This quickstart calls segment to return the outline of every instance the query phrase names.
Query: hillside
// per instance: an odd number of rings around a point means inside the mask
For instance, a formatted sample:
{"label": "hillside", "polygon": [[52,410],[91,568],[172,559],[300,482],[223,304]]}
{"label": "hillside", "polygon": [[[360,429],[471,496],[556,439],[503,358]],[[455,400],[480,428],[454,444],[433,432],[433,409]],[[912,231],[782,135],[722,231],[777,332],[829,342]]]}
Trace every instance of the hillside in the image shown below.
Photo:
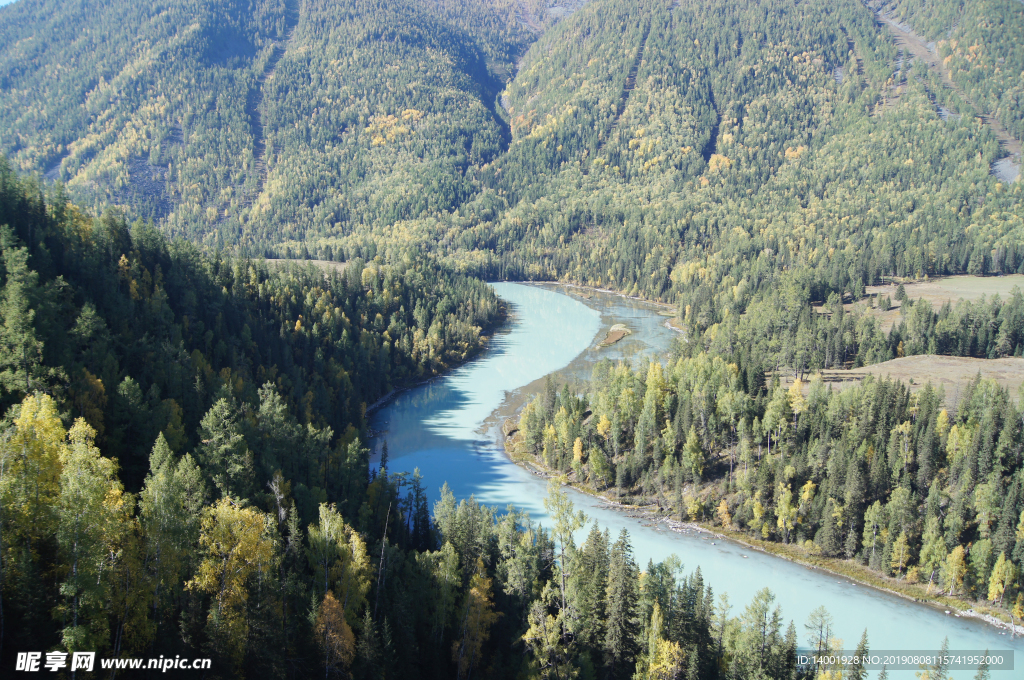
{"label": "hillside", "polygon": [[[356,259],[343,267],[287,264],[209,256],[183,240],[167,241],[147,222],[127,223],[114,211],[92,216],[58,190],[45,195],[33,178],[19,179],[0,158],[0,429],[0,664],[15,668],[34,649],[47,648],[51,666],[82,650],[128,670],[131,658],[166,658],[180,672],[195,658],[210,678],[453,678],[541,678],[554,663],[560,675],[621,680],[667,667],[705,678],[792,678],[796,672],[797,634],[765,587],[737,617],[719,608],[699,569],[687,575],[676,558],[640,570],[625,528],[616,538],[595,526],[577,549],[570,529],[547,531],[514,507],[502,512],[453,495],[445,484],[431,514],[421,474],[389,471],[386,450],[375,470],[365,447],[367,400],[461,361],[483,344],[482,331],[503,316],[493,289],[478,280],[446,272],[425,258],[396,266]],[[566,522],[582,526],[584,517],[555,482],[544,502]]]}
{"label": "hillside", "polygon": [[[395,243],[435,252],[456,269],[493,277],[565,278],[687,304],[699,313],[709,300],[731,296],[741,308],[779,273],[797,267],[810,273],[810,297],[824,300],[831,291],[856,295],[881,277],[1015,271],[1024,263],[1020,220],[1021,184],[1002,182],[989,171],[1007,152],[994,130],[974,115],[990,112],[1014,131],[1013,82],[998,80],[1017,56],[1011,40],[969,36],[955,44],[985,38],[986,70],[956,70],[953,90],[922,59],[912,60],[870,9],[857,2],[684,2],[603,0],[538,9],[529,3],[366,0],[341,7],[313,0],[170,2],[155,9],[105,4],[101,12],[84,12],[83,5],[26,0],[0,10],[0,146],[18,170],[63,179],[72,198],[93,204],[120,203],[175,235],[251,253],[344,260],[397,252]],[[910,20],[927,12],[911,3],[896,9]],[[1011,23],[1018,12],[988,3]],[[921,19],[920,32],[928,37],[939,29]],[[939,52],[961,48],[940,41]]]}
{"label": "hillside", "polygon": [[[0,9],[0,664],[22,650],[96,650],[101,657],[212,658],[209,677],[500,678],[790,678],[823,673],[861,677],[864,668],[798,668],[798,638],[766,588],[735,612],[673,558],[640,571],[627,536],[596,529],[576,547],[582,520],[556,480],[543,503],[555,528],[546,531],[515,508],[504,514],[443,490],[431,514],[420,473],[390,472],[386,441],[376,470],[370,468],[368,409],[397,389],[442,373],[481,350],[506,311],[485,279],[556,279],[662,301],[676,309],[678,337],[666,366],[598,363],[589,385],[546,389],[523,410],[511,451],[591,489],[760,539],[933,594],[934,586],[1005,616],[1024,616],[1024,418],[1018,397],[1024,351],[1024,182],[1010,180],[1021,136],[1021,12],[1015,0],[900,0],[884,5],[853,0],[238,0],[21,0]],[[817,609],[818,650],[832,651],[827,610]]]}

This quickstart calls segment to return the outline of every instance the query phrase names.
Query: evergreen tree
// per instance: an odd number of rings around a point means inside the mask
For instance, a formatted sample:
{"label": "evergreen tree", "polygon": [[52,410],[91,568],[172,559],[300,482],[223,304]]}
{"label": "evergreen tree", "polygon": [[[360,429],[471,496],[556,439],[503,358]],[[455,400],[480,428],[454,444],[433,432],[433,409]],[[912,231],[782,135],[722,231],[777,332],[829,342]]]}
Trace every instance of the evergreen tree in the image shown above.
{"label": "evergreen tree", "polygon": [[605,663],[611,678],[627,678],[638,649],[637,637],[639,632],[639,622],[637,618],[638,590],[638,570],[632,555],[632,549],[627,531],[623,529],[615,543],[611,546],[606,594],[607,617],[605,625],[606,632],[604,641]]}
{"label": "evergreen tree", "polygon": [[205,473],[223,498],[230,496],[244,498],[251,492],[253,480],[252,456],[238,423],[237,407],[230,398],[220,398],[214,404],[201,421],[199,433],[201,438],[201,443],[197,450],[197,458]]}

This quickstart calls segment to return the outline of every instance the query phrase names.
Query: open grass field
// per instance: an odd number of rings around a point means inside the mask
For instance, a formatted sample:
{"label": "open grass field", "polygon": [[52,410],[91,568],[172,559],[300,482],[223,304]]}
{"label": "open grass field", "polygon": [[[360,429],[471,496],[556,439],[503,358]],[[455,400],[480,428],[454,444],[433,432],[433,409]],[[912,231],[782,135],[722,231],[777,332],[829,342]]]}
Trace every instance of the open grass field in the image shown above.
{"label": "open grass field", "polygon": [[[951,409],[956,408],[959,396],[967,384],[980,372],[983,378],[990,378],[1008,389],[1013,399],[1019,399],[1021,385],[1024,384],[1024,358],[979,359],[975,358],[929,355],[919,355],[896,359],[873,365],[850,370],[829,370],[821,372],[821,378],[835,389],[840,389],[857,384],[868,375],[897,379],[911,384],[912,391],[920,390],[928,383],[944,389],[946,406]],[[781,378],[782,385],[788,388],[793,382],[792,375]],[[805,384],[805,394],[811,388],[809,379]]]}
{"label": "open grass field", "polygon": [[[960,299],[975,301],[984,297],[990,298],[997,293],[1005,299],[1016,287],[1024,291],[1024,275],[1013,274],[1004,276],[955,276],[903,283],[909,300],[926,299],[935,309],[948,302],[955,304]],[[844,305],[848,310],[858,307],[862,309],[870,309],[870,313],[879,320],[883,331],[888,332],[901,318],[900,305],[895,299],[897,284],[867,286],[865,292],[872,298]],[[885,312],[878,308],[878,300],[887,295],[894,306]],[[822,307],[816,307],[820,312]]]}
{"label": "open grass field", "polygon": [[[926,299],[936,307],[948,301],[954,302],[959,299],[976,300],[984,296],[990,297],[996,293],[1005,298],[1017,286],[1024,292],[1024,275],[1014,274],[1003,276],[954,276],[907,283],[904,284],[909,299]],[[895,284],[882,286],[866,286],[866,293],[871,294],[895,296],[897,286]]]}

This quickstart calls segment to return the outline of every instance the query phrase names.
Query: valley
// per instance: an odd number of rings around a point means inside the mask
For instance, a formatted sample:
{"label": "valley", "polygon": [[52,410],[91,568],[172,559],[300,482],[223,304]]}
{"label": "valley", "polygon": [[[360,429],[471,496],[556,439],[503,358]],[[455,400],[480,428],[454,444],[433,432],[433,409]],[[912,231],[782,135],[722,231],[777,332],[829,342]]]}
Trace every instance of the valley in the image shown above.
{"label": "valley", "polygon": [[[1014,0],[554,0],[167,0],[163,2],[20,0],[0,8],[0,579],[0,668],[28,661],[29,650],[94,651],[102,658],[209,658],[208,678],[707,680],[908,677],[922,668],[814,662],[803,652],[1020,649],[1004,631],[1024,618],[1024,187],[1018,178],[1024,125],[1024,6]],[[997,677],[1003,667],[938,663],[927,669],[930,678]]]}

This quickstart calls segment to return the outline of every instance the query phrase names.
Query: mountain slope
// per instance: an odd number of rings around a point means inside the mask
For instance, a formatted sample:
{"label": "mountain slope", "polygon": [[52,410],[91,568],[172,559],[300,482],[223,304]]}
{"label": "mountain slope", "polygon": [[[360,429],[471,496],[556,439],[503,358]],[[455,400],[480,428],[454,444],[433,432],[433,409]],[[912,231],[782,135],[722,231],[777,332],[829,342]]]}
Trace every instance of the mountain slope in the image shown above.
{"label": "mountain slope", "polygon": [[[484,0],[463,4],[422,0],[363,0],[339,6],[317,0],[243,7],[224,0],[172,4],[128,15],[139,40],[113,30],[96,53],[104,84],[74,91],[72,77],[44,78],[67,53],[87,62],[77,41],[32,48],[45,0],[0,13],[5,63],[3,148],[22,171],[44,171],[70,147],[58,170],[73,197],[121,201],[140,214],[153,214],[170,233],[247,252],[346,259],[429,251],[457,270],[492,277],[569,279],[682,303],[704,327],[721,320],[726,307],[739,311],[783,277],[802,276],[807,299],[825,300],[831,292],[856,296],[880,277],[1015,271],[1022,266],[1021,185],[1002,182],[988,171],[1005,153],[992,133],[922,60],[910,60],[870,9],[858,2],[593,0],[557,22],[524,4]],[[996,64],[1016,63],[1006,40],[985,47]],[[176,60],[145,68],[142,56],[173,47]],[[40,113],[18,113],[17,97],[35,97]],[[85,20],[86,34],[112,21],[103,13]],[[248,17],[241,23],[215,22],[222,13]],[[217,31],[237,32],[238,40],[214,40]],[[994,89],[1003,81],[975,74]]]}

